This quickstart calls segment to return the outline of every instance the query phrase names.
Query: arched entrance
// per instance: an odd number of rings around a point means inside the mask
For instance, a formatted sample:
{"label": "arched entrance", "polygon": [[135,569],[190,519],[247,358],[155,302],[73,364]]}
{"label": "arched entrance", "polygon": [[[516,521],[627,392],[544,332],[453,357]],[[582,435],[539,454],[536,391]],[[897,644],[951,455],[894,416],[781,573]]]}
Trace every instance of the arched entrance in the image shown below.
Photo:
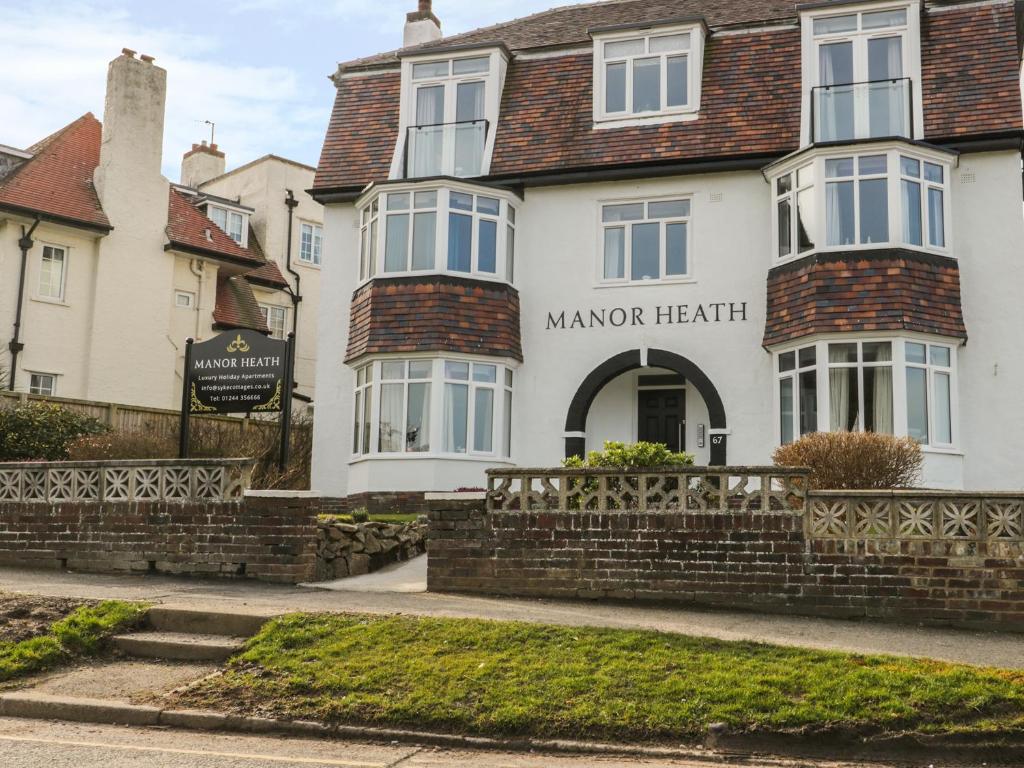
{"label": "arched entrance", "polygon": [[566,421],[565,457],[582,456],[586,451],[586,428],[588,415],[592,405],[599,392],[611,381],[624,373],[644,367],[654,367],[670,370],[680,375],[699,392],[707,406],[710,430],[710,465],[723,467],[727,462],[727,431],[725,410],[720,396],[713,383],[696,364],[681,355],[663,350],[649,349],[645,359],[641,349],[621,353],[609,359],[592,371],[584,380],[577,391],[570,405]]}

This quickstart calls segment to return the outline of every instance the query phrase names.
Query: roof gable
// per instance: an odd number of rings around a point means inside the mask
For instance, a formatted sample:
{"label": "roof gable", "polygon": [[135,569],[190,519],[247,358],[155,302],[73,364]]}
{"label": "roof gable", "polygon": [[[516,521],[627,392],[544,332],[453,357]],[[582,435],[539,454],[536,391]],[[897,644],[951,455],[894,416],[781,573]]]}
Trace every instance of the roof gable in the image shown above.
{"label": "roof gable", "polygon": [[29,150],[34,156],[14,169],[11,174],[0,180],[0,206],[28,211],[95,228],[109,230],[112,226],[102,207],[93,183],[94,172],[99,163],[102,130],[100,122],[90,112],[32,146]]}

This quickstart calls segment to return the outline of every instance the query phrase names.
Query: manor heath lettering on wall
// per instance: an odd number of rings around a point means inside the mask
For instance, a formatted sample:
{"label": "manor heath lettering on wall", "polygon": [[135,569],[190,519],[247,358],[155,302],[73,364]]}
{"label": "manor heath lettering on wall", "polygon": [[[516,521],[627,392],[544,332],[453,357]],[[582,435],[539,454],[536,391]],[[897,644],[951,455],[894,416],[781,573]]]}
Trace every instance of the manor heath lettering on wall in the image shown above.
{"label": "manor heath lettering on wall", "polygon": [[747,302],[719,302],[693,305],[686,304],[663,305],[652,308],[638,307],[621,307],[596,309],[568,310],[547,313],[546,330],[565,330],[631,326],[652,326],[706,323],[737,322],[747,321]]}

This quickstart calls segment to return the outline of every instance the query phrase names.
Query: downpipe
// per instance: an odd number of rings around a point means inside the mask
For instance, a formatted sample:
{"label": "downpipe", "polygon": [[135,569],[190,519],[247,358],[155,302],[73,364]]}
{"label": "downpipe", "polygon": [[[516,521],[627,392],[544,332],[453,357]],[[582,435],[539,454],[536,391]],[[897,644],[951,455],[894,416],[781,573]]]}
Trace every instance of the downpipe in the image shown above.
{"label": "downpipe", "polygon": [[8,375],[8,389],[14,392],[18,357],[25,345],[21,340],[21,330],[28,259],[28,255],[34,244],[32,237],[40,222],[38,215],[29,229],[22,225],[22,236],[18,242],[21,253],[21,259],[15,321],[13,328],[13,336],[8,345],[11,356],[11,368]]}

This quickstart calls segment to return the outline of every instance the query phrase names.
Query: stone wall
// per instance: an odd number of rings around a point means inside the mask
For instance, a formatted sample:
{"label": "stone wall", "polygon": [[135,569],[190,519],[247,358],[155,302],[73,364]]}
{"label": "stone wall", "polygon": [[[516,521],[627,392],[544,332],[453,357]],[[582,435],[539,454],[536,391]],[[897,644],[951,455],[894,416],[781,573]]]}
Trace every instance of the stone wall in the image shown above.
{"label": "stone wall", "polygon": [[249,461],[185,461],[117,462],[73,462],[37,464],[0,464],[0,565],[107,573],[136,572],[245,578],[274,582],[294,583],[313,580],[315,573],[318,496],[307,492],[246,492]]}
{"label": "stone wall", "polygon": [[430,590],[547,597],[658,601],[836,617],[855,617],[1024,631],[1024,541],[1020,535],[1024,495],[927,492],[847,493],[805,492],[800,475],[781,476],[749,467],[687,474],[647,473],[636,476],[551,470],[494,471],[486,501],[436,501],[430,514],[428,584]]}
{"label": "stone wall", "polygon": [[370,573],[392,563],[410,559],[426,552],[427,523],[425,517],[415,522],[403,524],[392,524],[376,522],[349,524],[331,521],[321,521],[317,527],[316,559],[316,577],[318,581],[325,581]]}

